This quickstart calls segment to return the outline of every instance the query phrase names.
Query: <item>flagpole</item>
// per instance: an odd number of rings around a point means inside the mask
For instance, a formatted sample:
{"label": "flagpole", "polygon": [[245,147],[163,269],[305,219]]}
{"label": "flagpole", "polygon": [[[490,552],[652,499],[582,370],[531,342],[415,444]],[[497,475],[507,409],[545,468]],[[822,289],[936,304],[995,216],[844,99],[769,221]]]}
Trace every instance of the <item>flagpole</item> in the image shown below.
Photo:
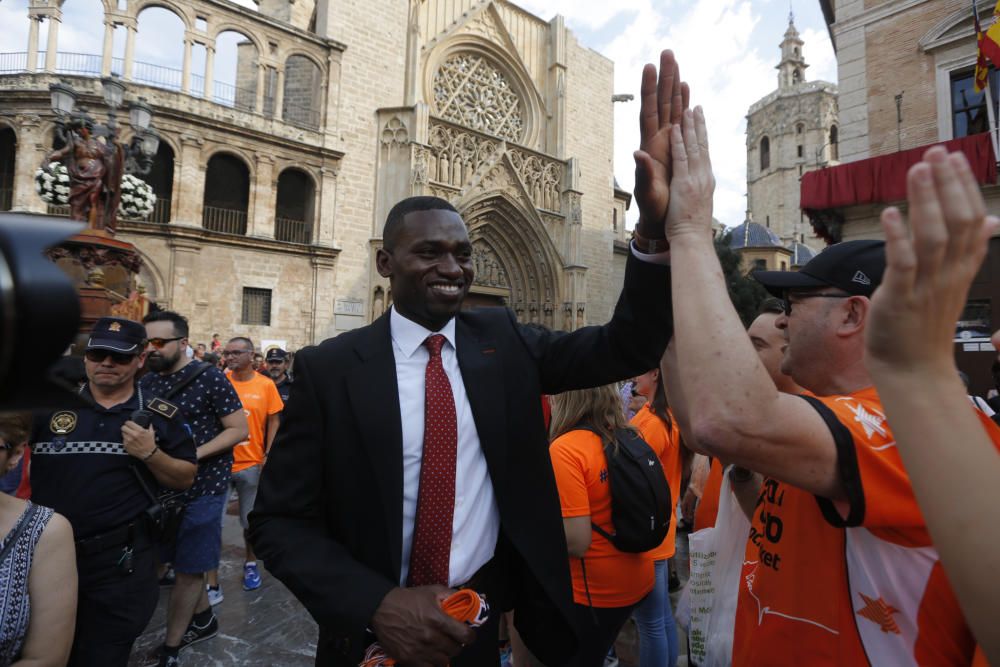
{"label": "flagpole", "polygon": [[[994,106],[988,66],[984,89],[990,138],[994,153],[994,159],[1000,160],[1000,146],[998,146],[998,132],[996,114]],[[977,58],[976,70],[973,78],[978,80],[979,67],[983,62],[981,50],[981,37],[982,29],[979,20],[976,0],[971,0],[975,28],[976,32]],[[993,20],[997,21],[997,13],[995,9]],[[1000,1],[996,7],[1000,8]]]}
{"label": "flagpole", "polygon": [[996,114],[994,107],[992,93],[990,83],[990,78],[988,75],[985,89],[988,120],[990,136],[994,152],[994,159],[1000,159],[1000,150],[998,150],[998,132]]}

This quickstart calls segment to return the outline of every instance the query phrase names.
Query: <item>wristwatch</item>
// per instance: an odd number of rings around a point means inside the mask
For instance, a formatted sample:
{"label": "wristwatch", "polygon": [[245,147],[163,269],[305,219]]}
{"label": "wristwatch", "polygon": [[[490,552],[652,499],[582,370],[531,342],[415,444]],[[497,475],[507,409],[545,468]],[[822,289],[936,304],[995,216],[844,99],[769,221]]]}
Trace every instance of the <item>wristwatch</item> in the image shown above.
{"label": "wristwatch", "polygon": [[656,254],[668,251],[670,247],[668,239],[650,239],[643,236],[638,232],[638,225],[633,231],[633,239],[636,249],[645,254]]}

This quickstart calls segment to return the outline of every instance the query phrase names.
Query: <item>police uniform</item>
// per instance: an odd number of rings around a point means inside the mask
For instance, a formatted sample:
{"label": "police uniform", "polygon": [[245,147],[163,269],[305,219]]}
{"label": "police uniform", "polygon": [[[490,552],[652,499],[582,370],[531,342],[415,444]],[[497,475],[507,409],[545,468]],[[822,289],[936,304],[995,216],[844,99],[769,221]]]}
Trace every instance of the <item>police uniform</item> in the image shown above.
{"label": "police uniform", "polygon": [[[92,407],[52,412],[36,420],[32,441],[32,500],[64,515],[72,525],[76,544],[79,591],[76,629],[70,666],[126,666],[133,642],[143,630],[154,612],[158,597],[153,551],[146,511],[153,502],[136,477],[137,471],[153,494],[160,487],[146,465],[125,451],[121,429],[137,409],[149,411],[157,445],[162,454],[196,463],[195,444],[176,406],[143,394],[138,387],[127,401],[106,409],[93,401],[88,383],[80,394]],[[115,318],[102,318],[95,326],[87,348],[139,354],[142,350],[146,330],[138,323]]]}
{"label": "police uniform", "polygon": [[[294,381],[290,373],[290,368],[285,373],[285,379],[280,382],[275,383],[280,397],[285,405],[288,402]],[[285,361],[288,356],[287,352],[279,348],[273,348],[267,351],[266,358],[266,362],[275,361]]]}

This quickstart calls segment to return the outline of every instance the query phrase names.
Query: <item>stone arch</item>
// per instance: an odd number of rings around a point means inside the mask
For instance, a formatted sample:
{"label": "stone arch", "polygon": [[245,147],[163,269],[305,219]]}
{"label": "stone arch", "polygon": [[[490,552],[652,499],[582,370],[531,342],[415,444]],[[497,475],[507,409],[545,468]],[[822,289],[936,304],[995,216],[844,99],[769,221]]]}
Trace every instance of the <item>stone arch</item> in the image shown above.
{"label": "stone arch", "polygon": [[247,231],[250,196],[253,173],[249,162],[243,159],[238,153],[228,150],[218,150],[211,154],[206,162],[205,173],[205,187],[203,195],[203,217],[202,226],[209,230],[233,234],[245,235]]}
{"label": "stone arch", "polygon": [[312,174],[296,165],[280,171],[277,181],[275,204],[275,238],[280,241],[308,244],[312,241],[315,219],[316,181]]}
{"label": "stone arch", "polygon": [[165,301],[167,297],[166,288],[167,284],[163,273],[150,256],[137,247],[136,250],[142,259],[142,263],[138,275],[139,284],[143,285],[146,289],[146,296],[150,301],[161,303]]}
{"label": "stone arch", "polygon": [[324,78],[323,69],[311,56],[297,52],[289,55],[284,62],[284,81],[282,94],[283,106],[281,111],[283,120],[288,123],[315,129],[320,126],[320,111]]}
{"label": "stone arch", "polygon": [[[265,52],[259,37],[238,24],[227,22],[214,28],[212,40],[215,46],[214,77],[214,90],[205,92],[216,102],[246,111],[255,111],[258,85],[258,69]],[[226,35],[235,35],[237,39],[233,44]],[[264,83],[266,91],[269,83],[266,79]]]}
{"label": "stone arch", "polygon": [[187,32],[193,29],[192,20],[185,8],[181,5],[170,0],[146,0],[138,3],[132,8],[130,13],[138,20],[141,13],[147,9],[156,8],[161,8],[171,12],[181,19]]}
{"label": "stone arch", "polygon": [[[474,246],[492,255],[491,260],[497,263],[497,272],[487,286],[509,290],[508,304],[522,320],[555,326],[552,315],[562,300],[561,260],[552,242],[534,211],[529,211],[504,193],[489,193],[471,201],[462,208],[462,215],[469,228],[469,234]],[[476,284],[484,284],[481,277]],[[499,277],[502,268],[503,280]]]}
{"label": "stone arch", "polygon": [[434,79],[440,67],[454,56],[466,54],[482,58],[497,69],[507,80],[523,106],[524,127],[520,137],[511,141],[517,144],[534,147],[538,144],[546,111],[544,101],[526,69],[515,54],[509,53],[500,46],[468,34],[463,34],[455,37],[435,49],[426,60],[424,70],[424,96],[431,108],[431,113],[437,115],[435,104]]}
{"label": "stone arch", "polygon": [[14,192],[18,141],[17,133],[12,125],[5,123],[0,123],[0,211],[7,211],[12,208]]}

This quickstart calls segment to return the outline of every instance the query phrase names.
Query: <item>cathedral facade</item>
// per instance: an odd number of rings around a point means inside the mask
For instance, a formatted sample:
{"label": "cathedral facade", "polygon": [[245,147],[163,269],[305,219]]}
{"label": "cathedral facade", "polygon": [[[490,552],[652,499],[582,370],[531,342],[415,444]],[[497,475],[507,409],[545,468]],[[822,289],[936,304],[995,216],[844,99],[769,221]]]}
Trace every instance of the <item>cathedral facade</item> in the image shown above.
{"label": "cathedral facade", "polygon": [[822,81],[807,81],[803,42],[790,15],[788,27],[780,44],[781,56],[778,65],[778,88],[751,106],[747,115],[747,153],[748,221],[759,224],[779,238],[783,245],[793,248],[794,243],[809,243],[813,235],[809,221],[799,208],[800,182],[803,173],[839,163],[838,97],[836,85]]}
{"label": "cathedral facade", "polygon": [[[256,10],[215,0],[29,0],[30,32],[25,52],[0,53],[0,209],[60,214],[37,197],[31,176],[53,144],[54,116],[49,104],[49,84],[69,82],[95,117],[102,109],[100,76],[119,75],[131,97],[143,97],[153,107],[161,144],[149,180],[160,200],[148,219],[119,221],[118,238],[133,242],[144,259],[139,280],[149,299],[190,317],[193,341],[207,341],[213,332],[276,341],[293,350],[372,321],[392,304],[392,292],[373,266],[386,213],[397,200],[410,195],[437,195],[455,204],[465,220],[474,244],[476,279],[468,301],[473,305],[508,305],[521,321],[568,329],[607,320],[617,298],[624,255],[624,194],[616,189],[612,172],[612,62],[578,43],[559,16],[546,21],[502,0],[261,0]],[[144,10],[165,7],[184,23],[183,66],[174,72],[134,59]],[[58,29],[65,3],[86,1],[103,10],[106,30],[101,54],[65,54],[58,48]],[[231,32],[240,36],[235,82],[219,81],[213,63],[217,44]],[[124,56],[116,59],[112,48],[117,30],[126,32]],[[45,50],[39,48],[38,31],[48,30]]]}

